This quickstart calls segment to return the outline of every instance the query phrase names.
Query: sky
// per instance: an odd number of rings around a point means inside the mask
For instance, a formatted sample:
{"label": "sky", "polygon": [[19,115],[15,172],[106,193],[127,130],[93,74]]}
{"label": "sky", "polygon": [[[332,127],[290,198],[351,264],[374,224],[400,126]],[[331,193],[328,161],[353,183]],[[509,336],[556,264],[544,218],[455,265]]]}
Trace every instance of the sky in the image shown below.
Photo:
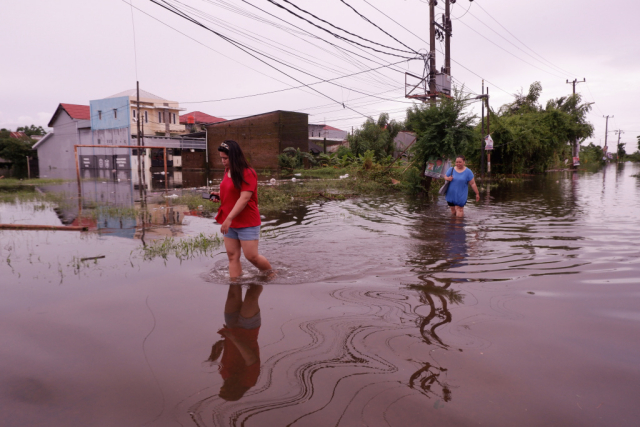
{"label": "sky", "polygon": [[[11,129],[30,124],[46,126],[59,103],[84,104],[133,88],[138,80],[142,89],[180,104],[181,108],[230,119],[277,110],[299,111],[310,114],[309,123],[324,123],[349,131],[360,126],[365,119],[387,111],[392,119],[403,120],[412,101],[404,97],[405,72],[422,75],[428,44],[429,1],[425,0],[166,0],[165,4],[196,20],[198,25],[148,0],[24,0],[2,3],[0,9],[6,18],[0,28],[4,65],[0,71],[0,127]],[[489,89],[491,107],[497,109],[537,80],[543,87],[541,102],[570,94],[573,87],[565,81],[587,79],[575,87],[586,102],[595,102],[587,119],[595,126],[594,136],[585,142],[605,145],[605,115],[609,115],[608,145],[616,143],[618,129],[628,152],[636,151],[640,125],[640,50],[639,1],[608,2],[589,0],[525,0],[514,2],[491,0],[458,0],[453,4],[452,69],[453,82],[471,95],[481,93],[482,78]],[[444,43],[437,42],[436,68],[443,66]],[[440,21],[445,0],[438,0],[435,20]],[[470,104],[470,111],[480,114],[479,103]]]}

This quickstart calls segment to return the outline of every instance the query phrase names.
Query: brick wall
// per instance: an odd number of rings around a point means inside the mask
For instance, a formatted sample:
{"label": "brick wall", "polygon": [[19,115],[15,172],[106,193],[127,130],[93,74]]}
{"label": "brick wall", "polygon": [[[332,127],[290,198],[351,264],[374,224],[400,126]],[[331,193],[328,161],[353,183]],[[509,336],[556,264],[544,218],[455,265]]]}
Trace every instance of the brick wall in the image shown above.
{"label": "brick wall", "polygon": [[189,150],[181,150],[182,164],[182,169],[206,169],[206,153],[203,151],[198,151],[192,152]]}
{"label": "brick wall", "polygon": [[277,158],[284,148],[289,147],[299,148],[303,151],[308,151],[308,115],[301,113],[277,111],[269,113],[217,123],[207,126],[207,141],[209,153],[209,161],[211,169],[223,169],[217,149],[222,141],[229,139],[237,141],[241,147],[249,163],[256,169],[276,169],[278,164]]}

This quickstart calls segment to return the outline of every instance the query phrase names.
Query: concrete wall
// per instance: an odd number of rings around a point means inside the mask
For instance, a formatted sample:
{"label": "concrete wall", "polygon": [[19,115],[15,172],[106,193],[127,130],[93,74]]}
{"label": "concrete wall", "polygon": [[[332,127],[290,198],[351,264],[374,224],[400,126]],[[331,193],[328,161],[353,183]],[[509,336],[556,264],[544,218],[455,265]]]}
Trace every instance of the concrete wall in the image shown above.
{"label": "concrete wall", "polygon": [[108,98],[90,101],[91,117],[91,126],[92,130],[128,128],[131,122],[130,115],[129,97],[124,97]]}
{"label": "concrete wall", "polygon": [[74,145],[79,144],[91,144],[89,125],[89,121],[85,120],[73,120],[65,111],[61,111],[53,125],[53,133],[44,143],[37,147],[39,161],[40,175],[41,178],[55,178],[68,179],[75,178],[76,174],[76,166],[74,154]]}
{"label": "concrete wall", "polygon": [[274,169],[278,167],[277,157],[287,147],[298,148],[302,151],[308,151],[308,114],[282,111],[276,111],[270,113],[217,123],[207,126],[207,141],[209,156],[209,168],[214,169],[223,169],[217,149],[221,142],[225,140],[234,140],[238,142],[252,167],[258,169]]}

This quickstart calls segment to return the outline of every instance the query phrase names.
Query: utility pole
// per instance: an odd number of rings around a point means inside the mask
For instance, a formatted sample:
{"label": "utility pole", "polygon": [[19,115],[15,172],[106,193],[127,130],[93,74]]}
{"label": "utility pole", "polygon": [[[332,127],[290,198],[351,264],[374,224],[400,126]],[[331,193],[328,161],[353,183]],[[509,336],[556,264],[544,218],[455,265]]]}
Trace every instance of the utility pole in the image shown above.
{"label": "utility pole", "polygon": [[619,129],[614,132],[618,134],[618,140],[616,148],[616,154],[617,162],[621,161],[620,160],[617,153],[619,152],[620,142],[621,134],[622,134],[625,132]]}
{"label": "utility pole", "polygon": [[[481,177],[484,178],[485,168],[485,132],[484,123],[485,103],[483,98],[482,103],[482,109],[481,132],[482,137],[481,148]],[[482,96],[484,99],[484,78],[482,81]]]}
{"label": "utility pole", "polygon": [[[577,137],[576,137],[573,142],[572,156],[573,158],[572,159],[571,168],[574,169],[576,168],[574,159],[578,157],[579,157],[579,147]],[[586,82],[586,78],[583,78],[583,80],[579,82],[576,78],[571,82],[569,82],[567,78],[566,83],[568,84],[572,84],[573,88],[573,95],[577,94],[576,93],[576,84],[584,82]]]}
{"label": "utility pole", "polygon": [[605,143],[603,151],[604,151],[605,155],[606,156],[608,149],[607,141],[608,133],[608,122],[609,118],[614,118],[613,114],[612,116],[607,115],[602,117],[606,118],[605,137]]}
{"label": "utility pole", "polygon": [[[139,81],[136,82],[137,102],[137,112],[136,114],[137,118],[136,122],[137,122],[137,145],[139,148],[141,145],[141,121],[140,108],[139,85]],[[141,157],[140,148],[135,149],[137,153],[138,173],[140,194],[141,204],[142,202],[142,172]]]}
{"label": "utility pole", "polygon": [[433,106],[436,100],[436,64],[435,55],[436,51],[435,48],[436,44],[435,21],[435,6],[436,0],[430,0],[429,4],[430,22],[430,56],[429,60],[430,62],[429,83],[430,101]]}
{"label": "utility pole", "polygon": [[584,79],[581,81],[576,80],[578,79],[574,79],[572,82],[568,81],[568,78],[566,81],[567,84],[572,84],[573,86],[573,94],[575,95],[576,92],[575,87],[576,89],[576,84],[586,82],[586,78],[582,78]]}
{"label": "utility pole", "polygon": [[[445,13],[443,17],[443,23],[445,35],[445,64],[444,73],[449,76],[451,76],[450,44],[450,40],[452,32],[452,28],[450,16],[450,6],[451,0],[445,0]],[[452,1],[455,3],[455,0]]]}
{"label": "utility pole", "polygon": [[[487,87],[486,101],[487,105],[487,135],[490,135],[490,116],[489,95],[489,87]],[[487,172],[490,176],[491,172],[491,151],[490,149],[487,153]]]}

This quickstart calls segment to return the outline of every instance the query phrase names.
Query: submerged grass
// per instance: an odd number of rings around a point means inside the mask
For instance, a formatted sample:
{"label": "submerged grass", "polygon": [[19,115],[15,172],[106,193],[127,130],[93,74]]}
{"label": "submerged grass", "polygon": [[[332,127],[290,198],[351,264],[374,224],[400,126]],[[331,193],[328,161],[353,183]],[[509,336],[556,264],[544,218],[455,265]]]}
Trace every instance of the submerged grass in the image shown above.
{"label": "submerged grass", "polygon": [[199,210],[203,215],[209,216],[217,211],[220,204],[217,202],[215,203],[207,199],[203,199],[202,193],[184,193],[176,198],[172,198],[170,202],[172,206],[177,205],[186,205],[189,210]]}
{"label": "submerged grass", "polygon": [[212,256],[214,251],[222,245],[223,239],[216,234],[212,235],[208,235],[201,233],[197,236],[179,239],[177,240],[172,237],[167,237],[162,240],[158,240],[154,241],[149,245],[144,246],[140,249],[143,254],[143,259],[148,261],[157,258],[163,258],[166,262],[171,254],[181,261],[199,256]]}
{"label": "submerged grass", "polygon": [[34,179],[22,179],[8,178],[0,179],[0,188],[4,187],[21,186],[49,185],[54,184],[59,184],[69,181],[62,179],[40,178]]}

